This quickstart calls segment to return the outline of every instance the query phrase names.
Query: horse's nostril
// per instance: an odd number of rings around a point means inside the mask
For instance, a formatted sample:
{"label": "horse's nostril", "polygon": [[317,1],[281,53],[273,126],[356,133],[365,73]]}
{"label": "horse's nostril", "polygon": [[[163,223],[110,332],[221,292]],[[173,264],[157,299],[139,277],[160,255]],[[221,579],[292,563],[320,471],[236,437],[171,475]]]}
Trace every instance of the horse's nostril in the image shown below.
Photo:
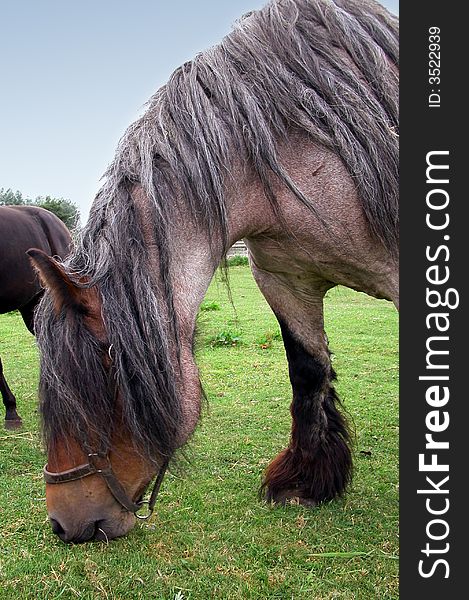
{"label": "horse's nostril", "polygon": [[50,521],[53,533],[54,533],[62,537],[65,533],[65,532],[63,528],[57,520],[53,518],[50,518]]}
{"label": "horse's nostril", "polygon": [[53,533],[57,534],[60,539],[65,542],[77,543],[81,543],[86,542],[92,539],[95,535],[98,530],[100,521],[90,523],[86,526],[78,533],[72,533],[70,530],[67,532],[60,523],[59,521],[54,518],[50,518],[50,521]]}

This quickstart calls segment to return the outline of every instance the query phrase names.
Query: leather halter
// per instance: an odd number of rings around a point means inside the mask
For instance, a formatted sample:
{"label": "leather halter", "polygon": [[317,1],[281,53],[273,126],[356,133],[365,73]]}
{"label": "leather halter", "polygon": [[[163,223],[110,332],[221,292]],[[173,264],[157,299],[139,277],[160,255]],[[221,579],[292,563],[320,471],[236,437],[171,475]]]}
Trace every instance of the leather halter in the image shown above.
{"label": "leather halter", "polygon": [[[89,449],[88,454],[88,462],[67,470],[56,472],[52,472],[48,470],[48,464],[43,469],[43,474],[45,482],[51,484],[59,484],[82,479],[91,475],[98,475],[103,478],[110,492],[115,499],[123,508],[129,512],[134,513],[137,518],[143,520],[148,519],[152,514],[163,479],[169,463],[169,459],[165,460],[160,468],[153,485],[152,491],[148,500],[141,499],[136,502],[132,501],[114,473],[109,458],[109,452],[95,452]],[[137,513],[146,505],[148,512],[142,515]],[[116,398],[118,390],[117,384],[115,384],[114,395]],[[109,358],[112,360],[111,351],[112,345],[108,349]]]}
{"label": "leather halter", "polygon": [[[168,465],[168,461],[164,462],[159,471],[154,482],[151,494],[148,500],[141,499],[136,502],[132,501],[113,472],[111,464],[107,454],[97,453],[92,452],[88,454],[89,462],[70,469],[59,472],[52,472],[48,470],[47,465],[44,467],[43,472],[45,482],[51,484],[59,484],[82,479],[88,476],[96,474],[102,477],[115,500],[126,510],[135,514],[138,519],[144,520],[150,517],[153,511],[162,482]],[[147,504],[147,513],[142,515],[137,513]]]}

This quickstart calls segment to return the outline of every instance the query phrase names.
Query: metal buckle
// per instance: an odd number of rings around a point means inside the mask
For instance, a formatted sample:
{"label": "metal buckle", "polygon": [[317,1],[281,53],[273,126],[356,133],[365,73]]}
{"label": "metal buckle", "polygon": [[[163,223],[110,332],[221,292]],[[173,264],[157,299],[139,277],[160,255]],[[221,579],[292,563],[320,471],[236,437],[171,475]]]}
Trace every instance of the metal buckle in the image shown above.
{"label": "metal buckle", "polygon": [[[102,453],[98,452],[92,452],[87,455],[90,463],[98,474],[102,473],[110,468],[110,463],[107,454]],[[100,459],[105,461],[105,467],[99,465],[96,459]]]}
{"label": "metal buckle", "polygon": [[[139,507],[138,509],[139,510],[134,513],[136,518],[140,520],[146,520],[151,516],[153,512],[153,508],[150,507],[150,500],[142,500],[138,502],[137,503]],[[139,514],[139,512],[146,504],[147,506],[147,513],[142,515],[143,514]]]}

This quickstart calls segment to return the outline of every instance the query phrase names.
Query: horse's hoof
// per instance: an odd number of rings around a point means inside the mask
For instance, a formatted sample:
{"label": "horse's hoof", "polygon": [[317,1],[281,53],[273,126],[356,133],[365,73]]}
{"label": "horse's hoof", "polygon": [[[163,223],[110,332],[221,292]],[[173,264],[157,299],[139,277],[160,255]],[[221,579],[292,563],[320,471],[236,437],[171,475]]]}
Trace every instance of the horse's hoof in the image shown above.
{"label": "horse's hoof", "polygon": [[283,491],[278,491],[274,494],[268,492],[266,496],[267,501],[269,501],[274,504],[283,506],[290,505],[299,505],[304,506],[310,508],[315,508],[319,503],[311,498],[304,497],[296,490],[281,490]]}
{"label": "horse's hoof", "polygon": [[18,419],[5,419],[5,429],[9,430],[13,430],[18,429],[22,427],[22,422],[21,418],[16,418]]}

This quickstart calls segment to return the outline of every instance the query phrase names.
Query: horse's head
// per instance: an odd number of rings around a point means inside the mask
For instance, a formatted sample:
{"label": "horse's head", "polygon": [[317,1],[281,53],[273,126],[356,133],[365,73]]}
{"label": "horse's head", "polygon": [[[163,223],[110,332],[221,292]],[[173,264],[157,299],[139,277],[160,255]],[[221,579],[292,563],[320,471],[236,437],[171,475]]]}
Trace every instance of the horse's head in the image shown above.
{"label": "horse's head", "polygon": [[[104,322],[101,296],[96,286],[90,288],[83,277],[72,278],[60,264],[39,250],[29,250],[29,255],[47,291],[38,315],[38,341],[41,351],[40,403],[45,443],[48,455],[45,470],[47,507],[53,531],[64,541],[81,542],[93,539],[105,540],[124,535],[133,527],[136,518],[149,508],[141,503],[142,496],[154,476],[158,474],[152,498],[155,497],[170,454],[171,442],[162,447],[169,452],[159,451],[150,441],[146,447],[139,437],[139,421],[144,417],[155,420],[157,412],[151,401],[131,404],[125,402],[126,394],[145,395],[145,387],[131,379],[143,376],[124,363],[130,357],[120,350],[123,344],[118,339],[116,348],[111,340]],[[131,372],[130,376],[123,374],[127,369]]]}

